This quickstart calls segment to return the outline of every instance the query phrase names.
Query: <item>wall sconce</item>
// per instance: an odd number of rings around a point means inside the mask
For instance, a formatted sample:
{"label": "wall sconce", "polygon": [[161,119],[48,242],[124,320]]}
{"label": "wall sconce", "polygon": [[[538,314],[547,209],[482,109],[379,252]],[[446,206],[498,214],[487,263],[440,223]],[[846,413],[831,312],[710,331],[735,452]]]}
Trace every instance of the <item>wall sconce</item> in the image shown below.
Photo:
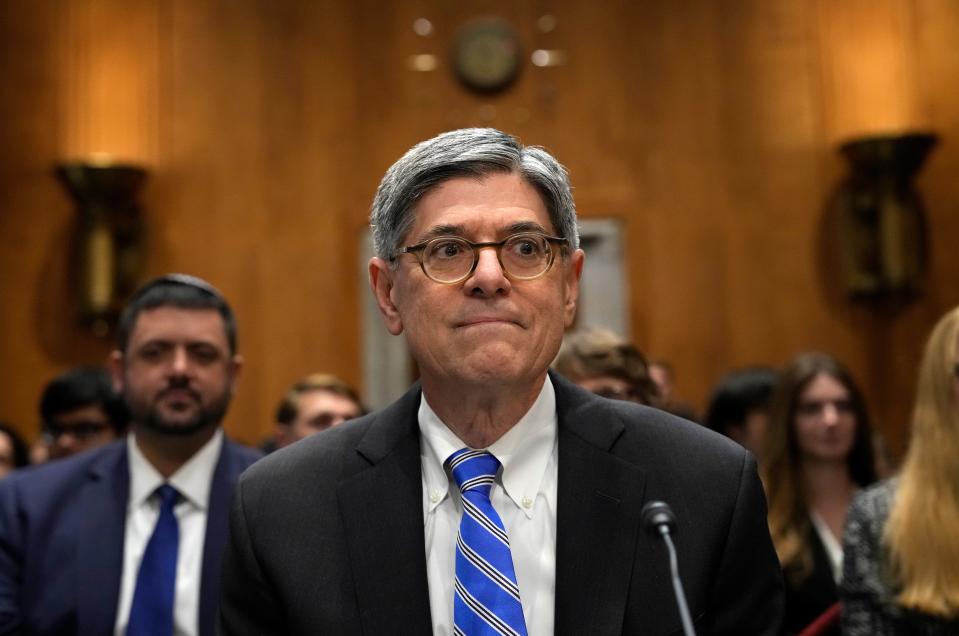
{"label": "wall sconce", "polygon": [[854,139],[843,144],[839,149],[850,163],[851,172],[838,188],[835,199],[838,210],[841,272],[844,288],[851,297],[864,299],[905,298],[917,293],[926,254],[926,227],[921,200],[912,182],[938,138],[932,133],[911,133],[897,136],[879,136]]}
{"label": "wall sconce", "polygon": [[134,165],[94,161],[81,161],[58,164],[56,173],[76,203],[80,218],[76,252],[77,292],[80,321],[99,336],[105,336],[118,315],[124,300],[134,290],[143,267],[143,226],[136,196],[147,178],[147,171]]}

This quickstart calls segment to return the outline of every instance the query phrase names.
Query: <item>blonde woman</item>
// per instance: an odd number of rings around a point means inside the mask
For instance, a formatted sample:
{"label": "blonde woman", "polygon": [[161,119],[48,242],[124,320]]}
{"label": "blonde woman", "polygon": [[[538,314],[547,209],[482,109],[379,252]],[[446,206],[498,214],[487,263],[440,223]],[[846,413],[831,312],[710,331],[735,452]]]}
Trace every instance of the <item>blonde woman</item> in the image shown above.
{"label": "blonde woman", "polygon": [[846,558],[841,588],[843,633],[852,636],[878,636],[908,634],[931,636],[959,634],[959,307],[943,316],[930,335],[920,367],[916,402],[913,413],[910,446],[899,477],[878,484],[857,496],[849,512],[844,542]]}
{"label": "blonde woman", "polygon": [[782,373],[771,400],[763,472],[769,508],[769,527],[784,573],[786,588],[785,634],[797,634],[838,601],[838,583],[842,570],[842,532],[848,507],[855,493],[875,480],[869,420],[862,395],[848,370],[833,357],[822,353],[805,353],[795,357]]}

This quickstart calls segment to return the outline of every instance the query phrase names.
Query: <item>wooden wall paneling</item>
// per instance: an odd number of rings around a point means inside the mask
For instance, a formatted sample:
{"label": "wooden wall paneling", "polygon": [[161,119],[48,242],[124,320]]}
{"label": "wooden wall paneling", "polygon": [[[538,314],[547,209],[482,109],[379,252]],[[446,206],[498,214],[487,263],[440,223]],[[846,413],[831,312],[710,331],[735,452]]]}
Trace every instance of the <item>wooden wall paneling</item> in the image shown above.
{"label": "wooden wall paneling", "polygon": [[[557,103],[556,118],[559,150],[567,154],[580,219],[614,218],[621,222],[628,325],[627,337],[646,333],[649,319],[657,310],[646,293],[651,265],[647,260],[649,251],[648,168],[650,123],[644,111],[650,102],[649,59],[643,56],[644,37],[635,33],[642,21],[643,3],[611,4],[605,12],[590,12],[587,5],[573,2],[566,5],[560,26],[566,39],[562,48],[568,50],[569,62],[563,69],[566,75],[556,82]],[[582,295],[586,300],[605,290],[592,290],[585,284]],[[611,327],[618,320],[614,318],[598,326]],[[591,267],[590,253],[587,248],[586,269]],[[642,337],[637,342],[645,350]]]}
{"label": "wooden wall paneling", "polygon": [[904,448],[916,381],[917,368],[925,341],[932,327],[944,313],[959,304],[959,252],[954,248],[959,232],[959,181],[954,177],[959,171],[959,147],[954,140],[959,139],[959,86],[954,79],[959,76],[959,49],[954,45],[959,37],[959,4],[946,1],[920,1],[915,3],[916,52],[915,63],[916,81],[920,89],[919,101],[928,116],[928,128],[940,135],[940,143],[932,152],[916,183],[924,202],[930,232],[928,270],[923,282],[924,292],[919,299],[891,320],[890,336],[885,347],[884,366],[887,370],[887,383],[882,389],[881,407],[888,413],[888,434],[890,445],[897,451]]}
{"label": "wooden wall paneling", "polygon": [[[724,164],[736,193],[731,196],[741,217],[725,224],[726,238],[735,248],[730,251],[733,267],[727,273],[732,299],[730,319],[736,335],[729,348],[726,368],[757,362],[779,366],[800,351],[818,349],[832,352],[856,370],[864,366],[855,324],[837,320],[831,306],[836,297],[844,304],[835,276],[834,247],[824,229],[828,214],[826,204],[835,179],[823,157],[832,152],[825,140],[819,83],[819,51],[816,45],[816,14],[808,3],[759,3],[752,6],[745,5],[739,30],[728,28],[729,50],[736,52],[729,78],[738,91],[723,100],[733,118],[722,126],[749,145],[739,145],[733,137],[724,144],[731,159]],[[843,343],[854,343],[843,351]]]}
{"label": "wooden wall paneling", "polygon": [[[59,4],[14,2],[3,4],[4,49],[0,53],[3,76],[12,88],[4,93],[3,134],[6,148],[13,149],[2,162],[3,190],[0,237],[5,276],[1,286],[6,304],[1,348],[12,379],[5,386],[3,417],[11,419],[31,439],[38,434],[36,404],[43,385],[57,373],[76,364],[102,364],[111,345],[108,340],[95,337],[77,325],[73,252],[78,221],[72,203],[52,173],[55,163],[116,144],[116,158],[146,160],[151,149],[150,104],[153,97],[148,79],[137,75],[136,62],[152,52],[149,3],[140,3],[139,9],[124,14],[131,32],[143,37],[88,38],[89,30],[115,27],[102,2],[76,2]],[[116,64],[106,64],[103,49],[108,47]]]}
{"label": "wooden wall paneling", "polygon": [[911,129],[928,122],[922,103],[920,75],[916,71],[916,0],[846,0],[842,2],[816,2],[819,15],[819,35],[823,52],[822,77],[827,128],[833,141],[844,140],[861,134]]}
{"label": "wooden wall paneling", "polygon": [[[891,133],[926,128],[930,125],[930,101],[940,92],[926,89],[922,54],[923,24],[942,21],[945,16],[928,15],[921,20],[917,2],[890,0],[878,3],[818,3],[818,36],[821,58],[825,146],[830,152],[827,171],[831,174],[833,187],[847,170],[838,157],[838,143],[857,135]],[[835,292],[830,299],[831,320],[850,329],[835,345],[839,350],[848,352],[853,370],[861,380],[878,426],[897,455],[901,450],[912,401],[919,350],[929,322],[928,314],[938,314],[935,301],[929,294],[904,304],[852,302]]]}
{"label": "wooden wall paneling", "polygon": [[[348,6],[289,2],[268,4],[252,3],[233,9],[183,3],[177,25],[179,53],[174,93],[185,96],[171,115],[178,124],[172,151],[183,159],[177,165],[194,164],[196,185],[167,198],[182,218],[168,226],[182,229],[190,220],[205,230],[169,241],[183,246],[171,260],[215,272],[237,311],[247,365],[231,418],[234,432],[247,441],[259,440],[270,428],[274,406],[291,382],[310,371],[332,371],[355,383],[360,375],[355,348],[358,336],[355,320],[343,320],[343,313],[355,317],[351,184],[356,153],[350,131],[356,129],[355,52],[352,47],[353,19]],[[193,239],[216,245],[201,263],[193,260],[204,251]]]}
{"label": "wooden wall paneling", "polygon": [[264,262],[257,240],[264,235],[262,210],[265,206],[262,157],[262,43],[256,2],[176,2],[169,17],[169,105],[162,155],[152,191],[156,197],[149,206],[151,235],[150,275],[180,270],[204,277],[220,288],[236,311],[240,334],[240,350],[249,360],[227,420],[228,432],[248,442],[247,423],[258,410],[259,359],[253,315],[259,299],[257,281]]}
{"label": "wooden wall paneling", "polygon": [[649,57],[633,61],[642,72],[651,74],[646,97],[648,118],[640,124],[648,129],[648,147],[636,150],[645,156],[646,176],[641,194],[646,220],[644,224],[646,250],[641,267],[646,280],[644,298],[639,300],[639,310],[646,315],[646,333],[636,336],[648,356],[668,359],[676,368],[678,387],[686,399],[695,399],[706,373],[703,362],[721,357],[723,344],[715,335],[725,333],[724,282],[720,277],[724,264],[723,245],[715,239],[728,205],[717,168],[722,160],[721,135],[719,128],[721,87],[718,30],[715,23],[719,16],[718,7],[677,3],[660,3],[655,11],[649,10],[641,37],[651,43],[639,50]]}
{"label": "wooden wall paneling", "polygon": [[539,16],[532,14],[527,17],[531,32],[531,41],[543,44],[544,48],[557,49],[565,53],[566,62],[556,67],[536,68],[527,60],[530,80],[538,87],[534,93],[539,99],[532,119],[542,140],[569,168],[582,214],[586,216],[612,216],[625,214],[624,205],[634,200],[633,173],[629,154],[623,152],[635,127],[629,116],[630,105],[627,100],[627,85],[634,80],[635,73],[627,66],[630,52],[627,40],[630,8],[612,3],[605,11],[595,11],[582,3],[564,2],[556,4],[549,13],[556,19],[556,28],[551,33],[538,33],[533,26]]}
{"label": "wooden wall paneling", "polygon": [[[0,283],[6,302],[0,345],[17,377],[0,387],[1,416],[33,427],[36,395],[42,382],[64,367],[101,360],[110,346],[74,327],[68,244],[75,231],[73,207],[49,171],[59,156],[105,150],[149,163],[152,172],[143,200],[148,229],[148,275],[182,269],[208,278],[222,288],[237,310],[247,368],[227,424],[231,434],[253,443],[268,430],[276,401],[292,380],[311,370],[329,370],[360,382],[359,302],[369,291],[356,281],[357,237],[364,231],[370,200],[383,171],[414,143],[451,127],[493,124],[550,149],[570,168],[582,217],[622,217],[627,248],[632,336],[646,353],[673,361],[684,396],[701,407],[716,377],[730,367],[753,362],[781,363],[797,351],[817,346],[835,353],[852,367],[894,442],[908,416],[919,345],[938,315],[956,303],[959,256],[951,241],[959,227],[959,157],[952,141],[959,130],[959,53],[959,10],[952,0],[745,1],[657,0],[639,3],[583,3],[567,0],[380,3],[294,0],[124,3],[119,0],[72,0],[59,6],[13,1],[0,7],[0,76],[15,87],[0,105],[0,140],[17,151],[0,160]],[[931,223],[930,264],[924,296],[894,311],[849,303],[833,279],[826,201],[845,169],[834,144],[859,129],[928,125],[943,137],[919,180]],[[480,96],[466,91],[453,78],[448,55],[454,33],[467,19],[492,13],[513,22],[528,48],[518,82],[502,95]],[[564,50],[568,57],[563,66],[533,69],[527,55],[536,47]],[[409,70],[409,55],[436,54],[439,67],[427,73]],[[423,38],[411,30],[417,16],[433,21],[434,34]],[[544,34],[535,24],[544,13],[556,17],[556,29]]]}
{"label": "wooden wall paneling", "polygon": [[263,299],[256,307],[255,322],[259,345],[261,376],[255,388],[262,396],[257,423],[261,426],[270,423],[274,407],[291,383],[310,372],[332,372],[357,385],[359,380],[357,307],[358,299],[354,275],[356,211],[351,189],[360,153],[354,135],[359,128],[357,91],[353,79],[361,72],[359,51],[354,50],[354,20],[347,6],[332,7],[302,3],[289,3],[269,8],[270,37],[266,38],[264,88],[271,104],[265,109],[263,136],[267,150],[261,170],[266,175],[267,203],[263,211],[266,234],[261,238],[264,267],[258,281]]}
{"label": "wooden wall paneling", "polygon": [[959,150],[959,84],[955,81],[959,74],[959,47],[954,46],[959,39],[959,3],[940,0],[924,0],[917,3],[919,73],[924,89],[924,99],[930,114],[930,129],[941,137],[938,146],[934,149],[917,181],[918,188],[923,197],[930,226],[930,261],[926,292],[934,313],[925,320],[934,320],[942,313],[959,303],[959,251],[955,247],[959,229]]}
{"label": "wooden wall paneling", "polygon": [[159,2],[118,3],[113,0],[67,0],[61,4],[57,20],[59,31],[55,46],[58,50],[60,147],[60,158],[87,158],[95,154],[140,164],[155,163],[158,131]]}
{"label": "wooden wall paneling", "polygon": [[[667,2],[631,3],[621,22],[623,26],[622,42],[618,47],[621,53],[621,66],[610,70],[614,73],[625,72],[628,79],[624,83],[623,92],[627,110],[621,132],[632,189],[631,199],[623,205],[627,231],[626,252],[629,274],[632,336],[638,347],[648,355],[661,355],[652,337],[659,313],[659,296],[653,291],[655,283],[662,278],[661,264],[654,256],[660,236],[655,232],[653,219],[663,216],[669,205],[667,184],[658,184],[658,179],[664,176],[663,157],[672,142],[659,124],[669,107],[662,88],[667,82],[669,70],[662,62],[666,37],[662,25]],[[655,196],[654,191],[658,187],[667,194]]]}
{"label": "wooden wall paneling", "polygon": [[45,332],[74,328],[68,309],[70,305],[69,288],[63,279],[68,269],[66,259],[57,257],[56,243],[67,236],[74,213],[52,177],[52,162],[57,150],[55,123],[57,102],[55,23],[54,8],[25,1],[0,3],[0,74],[4,88],[0,108],[0,142],[7,151],[0,165],[0,290],[4,307],[0,315],[0,350],[3,360],[3,398],[0,402],[0,418],[13,424],[29,439],[38,433],[37,384],[48,377],[56,363],[77,354],[83,348],[60,340],[44,341]]}

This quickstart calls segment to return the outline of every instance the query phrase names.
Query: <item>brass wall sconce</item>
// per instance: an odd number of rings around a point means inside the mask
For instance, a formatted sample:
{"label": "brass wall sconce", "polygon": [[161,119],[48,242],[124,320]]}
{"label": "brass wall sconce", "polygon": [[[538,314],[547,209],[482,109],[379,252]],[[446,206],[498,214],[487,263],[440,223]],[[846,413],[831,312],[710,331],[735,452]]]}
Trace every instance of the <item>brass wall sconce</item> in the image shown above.
{"label": "brass wall sconce", "polygon": [[76,203],[80,217],[75,262],[77,293],[80,321],[97,335],[106,336],[118,315],[124,300],[134,289],[142,271],[143,261],[143,224],[136,198],[147,177],[147,172],[141,167],[119,163],[78,161],[57,165],[56,173]]}
{"label": "brass wall sconce", "polygon": [[839,186],[834,202],[838,210],[841,273],[845,290],[851,297],[861,299],[905,299],[917,293],[926,255],[926,224],[921,200],[912,182],[937,140],[934,134],[921,132],[892,136],[879,136],[855,139],[843,144],[840,150],[850,164],[850,174]]}

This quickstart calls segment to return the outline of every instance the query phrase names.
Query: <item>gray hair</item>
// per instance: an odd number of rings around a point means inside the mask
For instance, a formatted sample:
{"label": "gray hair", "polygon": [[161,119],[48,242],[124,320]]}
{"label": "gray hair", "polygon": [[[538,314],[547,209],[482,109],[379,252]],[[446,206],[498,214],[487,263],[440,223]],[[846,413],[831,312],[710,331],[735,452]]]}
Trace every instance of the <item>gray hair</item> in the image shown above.
{"label": "gray hair", "polygon": [[444,181],[458,177],[482,177],[496,172],[516,173],[537,190],[542,198],[556,231],[575,249],[580,247],[575,206],[566,169],[543,148],[523,145],[514,137],[493,128],[470,128],[446,132],[416,145],[388,169],[379,186],[371,208],[370,221],[376,255],[390,261],[412,226],[414,218],[413,209],[417,200]]}

